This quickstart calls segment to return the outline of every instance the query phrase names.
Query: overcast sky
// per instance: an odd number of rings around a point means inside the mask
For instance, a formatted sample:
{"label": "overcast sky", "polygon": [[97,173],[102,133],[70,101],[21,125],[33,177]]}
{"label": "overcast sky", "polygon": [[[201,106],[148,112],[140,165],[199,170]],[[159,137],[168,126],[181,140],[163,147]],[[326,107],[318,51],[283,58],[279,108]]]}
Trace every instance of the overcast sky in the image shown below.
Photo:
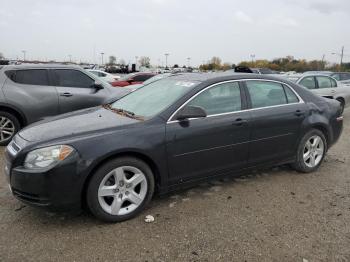
{"label": "overcast sky", "polygon": [[[152,64],[164,63],[164,53],[170,53],[169,64],[187,64],[186,57],[191,57],[191,65],[197,65],[215,56],[219,56],[225,62],[236,63],[243,60],[250,60],[250,54],[255,54],[256,59],[269,59],[291,55],[297,58],[320,59],[324,53],[327,61],[335,61],[340,59],[331,52],[340,52],[341,46],[345,45],[345,53],[350,54],[350,0],[249,0],[245,1],[227,0],[131,0],[20,0],[12,1],[0,0],[0,50],[6,57],[14,59],[23,57],[21,50],[27,50],[27,59],[44,59],[69,60],[68,55],[72,55],[73,60],[78,61],[101,62],[101,52],[105,52],[105,59],[110,55],[115,55],[118,59],[122,58],[127,62],[135,62],[135,56],[150,56]],[[344,60],[350,61],[350,56]]]}

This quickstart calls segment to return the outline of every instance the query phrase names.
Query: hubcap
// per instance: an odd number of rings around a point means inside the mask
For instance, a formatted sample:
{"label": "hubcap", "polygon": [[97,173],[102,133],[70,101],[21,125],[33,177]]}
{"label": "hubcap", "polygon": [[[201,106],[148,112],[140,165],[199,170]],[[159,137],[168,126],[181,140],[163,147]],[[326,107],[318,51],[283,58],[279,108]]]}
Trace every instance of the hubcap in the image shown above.
{"label": "hubcap", "polygon": [[0,142],[3,142],[8,140],[13,136],[15,131],[15,127],[12,121],[6,117],[2,116],[0,116]]}
{"label": "hubcap", "polygon": [[323,157],[324,151],[324,143],[320,136],[314,135],[316,136],[313,136],[306,142],[303,153],[303,159],[306,166],[313,168],[319,164]]}
{"label": "hubcap", "polygon": [[115,169],[108,173],[103,179],[100,184],[98,191],[98,199],[101,206],[104,211],[112,215],[125,215],[130,213],[136,209],[144,200],[146,196],[148,186],[146,178],[143,172],[137,168],[130,166],[123,166]]}

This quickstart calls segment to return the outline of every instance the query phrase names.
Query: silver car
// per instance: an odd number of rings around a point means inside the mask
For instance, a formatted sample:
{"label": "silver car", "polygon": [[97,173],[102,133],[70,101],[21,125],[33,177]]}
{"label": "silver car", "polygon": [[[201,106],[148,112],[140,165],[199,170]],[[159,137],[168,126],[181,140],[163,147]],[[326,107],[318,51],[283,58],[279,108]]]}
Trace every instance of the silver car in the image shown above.
{"label": "silver car", "polygon": [[307,88],[312,92],[324,97],[330,98],[338,100],[341,104],[342,112],[350,103],[350,87],[343,84],[338,81],[334,78],[325,74],[323,75],[318,73],[316,74],[308,74],[296,75],[298,74],[286,76],[284,76],[288,79]]}
{"label": "silver car", "polygon": [[129,92],[121,88],[115,88],[100,80],[94,75],[77,66],[49,65],[10,65],[8,66],[0,66],[0,145],[7,145],[18,130],[27,125],[44,118],[84,108],[100,105],[115,100]]}

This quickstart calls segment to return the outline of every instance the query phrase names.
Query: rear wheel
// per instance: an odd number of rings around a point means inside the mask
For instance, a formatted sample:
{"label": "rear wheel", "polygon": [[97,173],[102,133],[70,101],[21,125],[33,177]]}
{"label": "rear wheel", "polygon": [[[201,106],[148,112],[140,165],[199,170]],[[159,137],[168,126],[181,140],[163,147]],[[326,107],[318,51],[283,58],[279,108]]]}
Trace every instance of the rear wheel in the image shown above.
{"label": "rear wheel", "polygon": [[16,133],[17,133],[20,128],[20,124],[17,118],[13,115],[12,114],[5,111],[0,111],[0,146],[4,146],[8,144]]}
{"label": "rear wheel", "polygon": [[296,161],[293,166],[297,171],[307,173],[315,171],[321,164],[327,151],[327,142],[324,135],[321,131],[316,129],[312,129],[311,131],[307,132],[301,140],[299,144],[297,152]]}
{"label": "rear wheel", "polygon": [[144,209],[151,199],[154,191],[154,177],[152,172],[148,165],[139,159],[131,157],[121,157],[108,162],[99,168],[91,179],[87,189],[87,204],[92,213],[98,218],[107,222],[120,222],[134,217]]}

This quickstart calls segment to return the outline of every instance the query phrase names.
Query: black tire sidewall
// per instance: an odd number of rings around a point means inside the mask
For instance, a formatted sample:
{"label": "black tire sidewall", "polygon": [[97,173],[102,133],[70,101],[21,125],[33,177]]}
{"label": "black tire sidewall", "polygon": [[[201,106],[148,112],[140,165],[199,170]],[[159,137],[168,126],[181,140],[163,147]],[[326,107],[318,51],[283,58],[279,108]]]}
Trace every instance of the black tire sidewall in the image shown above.
{"label": "black tire sidewall", "polygon": [[[133,157],[121,157],[109,161],[104,164],[94,173],[89,182],[86,195],[87,204],[92,214],[102,221],[109,222],[119,222],[127,220],[132,218],[136,216],[145,208],[152,198],[154,191],[154,176],[152,171],[148,165],[143,161]],[[111,215],[104,211],[100,205],[98,198],[98,189],[101,182],[104,177],[111,171],[120,166],[133,166],[141,170],[144,174],[147,180],[147,193],[145,198],[143,202],[137,209],[130,213],[126,215],[116,216],[118,215]]]}
{"label": "black tire sidewall", "polygon": [[[327,141],[324,134],[320,130],[316,129],[312,129],[305,134],[300,141],[297,152],[296,162],[294,165],[295,169],[300,172],[309,173],[314,171],[317,170],[322,163],[326,154],[328,147]],[[322,140],[324,144],[324,152],[321,161],[314,167],[308,167],[304,162],[303,155],[306,142],[311,138],[309,137],[316,136],[314,135],[318,135]]]}
{"label": "black tire sidewall", "polygon": [[13,122],[15,130],[14,129],[14,133],[11,137],[11,138],[3,142],[0,141],[0,146],[4,146],[8,145],[14,136],[20,129],[20,124],[18,119],[12,114],[8,112],[4,111],[0,111],[0,117],[5,117],[9,119]]}

